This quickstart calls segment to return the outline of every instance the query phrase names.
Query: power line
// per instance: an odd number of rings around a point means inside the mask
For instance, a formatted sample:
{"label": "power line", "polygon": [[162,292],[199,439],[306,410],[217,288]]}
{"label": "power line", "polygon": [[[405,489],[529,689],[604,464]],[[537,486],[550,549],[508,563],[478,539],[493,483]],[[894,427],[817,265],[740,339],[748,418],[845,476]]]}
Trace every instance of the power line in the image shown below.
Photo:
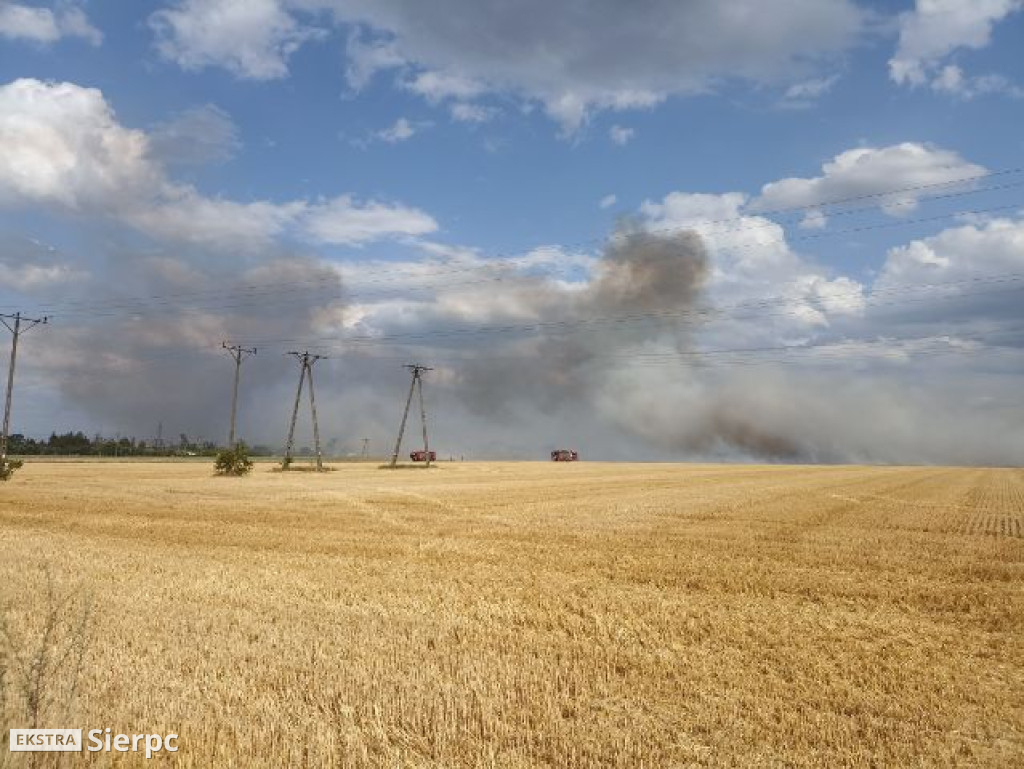
{"label": "power line", "polygon": [[[902,227],[948,219],[994,212],[1024,206],[1024,202],[982,209],[965,210],[936,216],[911,219],[855,227],[842,230],[788,238],[775,239],[775,243],[783,244],[822,239],[867,231]],[[192,314],[255,307],[261,308],[278,304],[294,304],[294,299],[282,299],[271,301],[257,297],[250,301],[231,304],[202,305],[190,307],[171,306],[147,311],[139,309],[128,314],[141,315],[152,315],[161,312]],[[54,313],[64,317],[121,317],[125,312],[80,311],[67,313]],[[750,242],[727,246],[726,250],[732,251],[753,248],[762,248],[773,243],[757,242]],[[423,290],[414,287],[394,289],[391,293],[400,295],[410,291]],[[479,282],[501,281],[501,277]],[[348,294],[350,299],[357,298],[360,294]],[[473,270],[486,269],[485,267],[474,267]],[[457,272],[469,272],[469,268]]]}
{"label": "power line", "polygon": [[[570,331],[575,328],[611,324],[626,324],[653,320],[676,321],[719,319],[743,317],[734,311],[760,310],[775,305],[784,305],[805,299],[805,297],[777,296],[770,298],[746,301],[723,307],[711,307],[565,319],[527,323],[465,327],[361,336],[308,338],[284,338],[259,340],[260,344],[307,342],[315,349],[343,349],[347,345],[377,345],[403,340],[418,340],[484,334],[556,330]],[[949,282],[878,290],[878,294],[891,297],[912,291],[951,287],[987,280],[982,277]],[[925,302],[940,299],[960,299],[974,296],[1016,292],[1024,288],[1023,284],[994,290],[966,292],[944,297],[927,296],[916,299],[903,299],[900,306],[915,302]],[[862,301],[850,302],[849,308],[885,306],[892,303],[869,298]],[[1010,274],[989,280],[994,283],[1018,283],[1024,280],[1024,274]],[[781,309],[766,314],[795,315],[802,311]],[[329,345],[315,345],[316,341],[328,341]]]}
{"label": "power line", "polygon": [[[684,225],[643,230],[647,233],[661,234],[694,229],[705,226],[742,221],[753,216],[762,217],[820,209],[824,207],[862,200],[950,186],[1024,171],[1024,167],[1007,169],[949,181],[911,186],[837,199],[820,203],[763,211],[752,211],[744,215],[715,219],[693,220]],[[1017,207],[1024,204],[1016,203],[1010,205],[960,212],[922,219],[905,220],[887,225],[876,225],[789,239],[798,241],[829,237],[872,229],[933,221],[950,217],[984,213]],[[326,284],[337,286],[336,282],[344,275],[339,275],[301,281],[285,281],[270,285],[256,284],[240,286],[227,292],[242,294],[257,292],[276,294],[289,290],[301,290],[293,287]],[[226,292],[215,290],[198,291],[151,295],[119,300],[121,306],[138,304],[161,300],[198,298],[213,295],[222,298]],[[513,259],[501,259],[510,253],[522,254],[518,251],[491,255],[488,262],[468,268],[459,268],[427,274],[420,272],[417,277],[452,274],[502,265],[494,263],[499,260],[510,267],[515,263],[531,260],[530,256]],[[97,301],[69,299],[54,305],[51,315],[58,314],[56,308],[62,306],[105,309],[119,306],[119,301]],[[1024,181],[1002,185],[965,190],[928,198],[935,200],[1006,189],[1023,185]],[[533,252],[547,248],[563,249],[602,241],[606,238],[593,238],[556,246],[539,246],[528,249]],[[394,270],[376,270],[375,275],[411,274],[407,268]],[[873,207],[828,213],[833,217],[873,210]],[[730,232],[769,227],[771,223],[758,223],[735,229]],[[916,204],[915,201],[896,201],[897,206]],[[623,233],[613,233],[608,239],[623,237]],[[753,243],[755,248],[763,243]]]}

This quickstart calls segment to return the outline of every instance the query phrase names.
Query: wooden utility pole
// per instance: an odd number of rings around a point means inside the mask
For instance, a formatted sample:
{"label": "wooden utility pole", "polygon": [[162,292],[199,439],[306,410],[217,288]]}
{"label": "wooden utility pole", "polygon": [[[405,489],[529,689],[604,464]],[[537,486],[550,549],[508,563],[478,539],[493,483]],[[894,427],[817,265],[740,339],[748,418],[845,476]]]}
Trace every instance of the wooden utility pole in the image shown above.
{"label": "wooden utility pole", "polygon": [[390,467],[396,467],[409,411],[414,391],[419,384],[419,397],[425,449],[426,450],[427,466],[429,466],[429,450],[427,446],[427,434],[425,413],[423,404],[422,387],[422,373],[434,369],[420,364],[408,364],[404,366],[412,372],[412,378],[394,450],[391,458]]}
{"label": "wooden utility pole", "polygon": [[312,365],[317,358],[310,359],[307,352],[307,363],[310,404],[313,428],[314,440],[314,445],[316,456],[316,463],[317,471],[321,472],[323,468],[322,455],[314,391],[313,372]]}
{"label": "wooden utility pole", "polygon": [[292,414],[286,446],[285,456],[282,462],[282,469],[288,469],[292,461],[292,453],[294,442],[294,433],[303,387],[308,373],[310,392],[310,402],[317,462],[317,471],[323,471],[322,457],[313,383],[313,366],[315,362],[326,357],[312,354],[307,351],[301,353],[292,351],[286,354],[296,357],[301,365],[300,378]]}
{"label": "wooden utility pole", "polygon": [[256,348],[244,348],[238,345],[230,345],[225,341],[222,346],[230,355],[235,363],[235,372],[230,421],[230,426],[228,446],[231,450],[236,448],[236,415],[241,363],[244,358],[250,355],[256,355],[257,351]]}
{"label": "wooden utility pole", "polygon": [[[20,335],[37,325],[48,323],[48,317],[37,319],[31,319],[23,318],[20,312],[13,315],[5,314],[0,314],[0,321],[12,334],[12,344],[9,367],[2,432],[0,436],[0,469],[6,467],[14,380],[18,344]],[[8,322],[13,320],[13,326]]]}
{"label": "wooden utility pole", "polygon": [[430,467],[431,459],[428,441],[426,416],[423,393],[423,379],[420,375],[418,378],[418,392],[420,409],[421,413],[422,431],[424,450],[425,455],[426,467]]}

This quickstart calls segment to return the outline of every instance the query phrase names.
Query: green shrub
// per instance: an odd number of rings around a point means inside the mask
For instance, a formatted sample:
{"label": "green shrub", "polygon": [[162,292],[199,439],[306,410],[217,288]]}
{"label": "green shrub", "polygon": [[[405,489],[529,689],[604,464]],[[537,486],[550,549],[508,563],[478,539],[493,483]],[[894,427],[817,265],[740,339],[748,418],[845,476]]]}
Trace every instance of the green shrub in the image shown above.
{"label": "green shrub", "polygon": [[217,454],[215,462],[215,473],[219,475],[238,476],[244,476],[252,470],[253,462],[249,456],[248,449],[244,443],[238,443],[235,447],[222,450]]}
{"label": "green shrub", "polygon": [[22,460],[8,458],[0,463],[0,481],[5,481],[10,480],[17,469],[21,468],[23,464]]}

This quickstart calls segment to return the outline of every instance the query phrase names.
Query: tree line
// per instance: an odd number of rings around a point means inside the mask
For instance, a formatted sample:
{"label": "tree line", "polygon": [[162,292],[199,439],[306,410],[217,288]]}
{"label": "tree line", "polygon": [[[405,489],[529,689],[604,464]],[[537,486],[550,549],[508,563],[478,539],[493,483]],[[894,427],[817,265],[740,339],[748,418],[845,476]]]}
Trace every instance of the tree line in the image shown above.
{"label": "tree line", "polygon": [[[216,456],[219,449],[214,442],[189,440],[184,434],[178,442],[141,440],[131,437],[105,437],[97,434],[91,438],[81,431],[71,431],[62,434],[52,433],[47,439],[37,439],[14,433],[9,436],[8,451],[9,455],[113,456]],[[251,454],[258,456],[273,454],[269,447],[257,446],[250,450]]]}

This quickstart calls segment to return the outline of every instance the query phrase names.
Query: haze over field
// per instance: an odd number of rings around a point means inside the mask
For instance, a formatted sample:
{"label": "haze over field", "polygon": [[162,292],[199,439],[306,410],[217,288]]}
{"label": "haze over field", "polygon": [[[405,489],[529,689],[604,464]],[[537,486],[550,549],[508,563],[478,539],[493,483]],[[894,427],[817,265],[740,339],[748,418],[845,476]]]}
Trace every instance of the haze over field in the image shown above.
{"label": "haze over field", "polygon": [[337,453],[359,452],[363,436],[384,454],[397,426],[409,362],[431,364],[425,391],[440,454],[534,459],[559,446],[577,447],[586,458],[981,464],[1020,464],[1024,448],[1024,172],[1019,127],[1024,119],[1024,14],[1019,0],[966,4],[952,0],[657,2],[640,13],[620,3],[451,2],[429,9],[405,0],[166,0],[156,3],[0,1],[0,311],[52,315],[52,324],[24,336],[12,430],[33,436],[70,429],[144,437],[226,439],[232,370],[222,339],[260,349],[244,368],[238,432],[251,443],[283,445],[298,369],[286,351],[308,349],[331,357],[316,366],[323,435]]}

